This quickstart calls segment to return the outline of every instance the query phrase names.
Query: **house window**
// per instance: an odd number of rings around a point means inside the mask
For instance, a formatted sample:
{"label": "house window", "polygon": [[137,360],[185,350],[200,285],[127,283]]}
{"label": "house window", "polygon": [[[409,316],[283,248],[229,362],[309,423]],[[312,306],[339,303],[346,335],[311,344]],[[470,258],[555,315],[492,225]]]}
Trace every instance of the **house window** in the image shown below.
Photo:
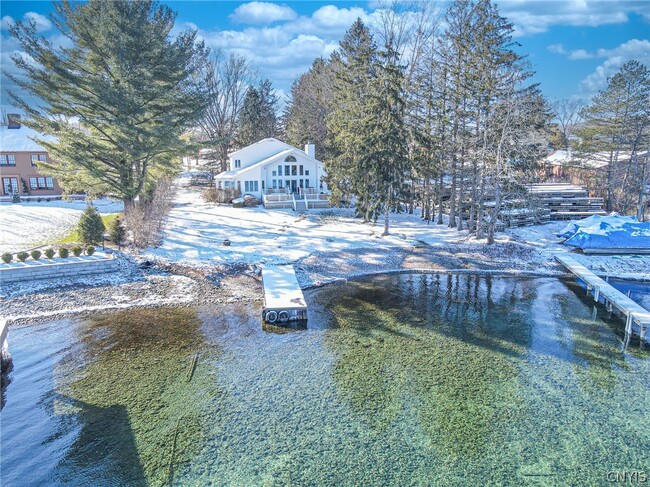
{"label": "house window", "polygon": [[277,171],[272,171],[272,176],[275,177],[277,176]]}
{"label": "house window", "polygon": [[299,183],[300,188],[304,188],[304,181],[305,180],[301,179],[300,178]]}
{"label": "house window", "polygon": [[305,179],[305,188],[309,188],[309,180],[307,179]]}
{"label": "house window", "polygon": [[32,166],[37,166],[38,161],[39,162],[46,162],[46,155],[44,154],[31,154],[31,162]]}
{"label": "house window", "polygon": [[303,173],[307,176],[309,176],[309,170],[305,170],[305,173]]}
{"label": "house window", "polygon": [[217,184],[218,189],[222,189],[222,182],[220,181],[219,180]]}
{"label": "house window", "polygon": [[50,177],[46,177],[46,183],[47,189],[53,189],[53,179]]}
{"label": "house window", "polygon": [[285,176],[289,176],[290,174],[290,166],[288,165],[283,166],[285,167]]}
{"label": "house window", "polygon": [[30,188],[33,189],[38,189],[37,180],[37,178],[35,177],[31,177],[29,178],[30,184]]}
{"label": "house window", "polygon": [[304,167],[305,166],[301,165],[299,167],[299,175],[301,175],[301,177],[304,173]]}
{"label": "house window", "polygon": [[2,154],[4,155],[0,155],[0,165],[16,166],[15,158],[15,154]]}
{"label": "house window", "polygon": [[291,184],[290,185],[290,180],[286,180],[285,182],[285,186],[287,189],[290,188]]}
{"label": "house window", "polygon": [[258,181],[245,181],[245,192],[257,192],[259,189],[259,185]]}
{"label": "house window", "polygon": [[283,174],[282,171],[282,167],[280,164],[278,167],[278,171],[277,175],[280,176],[284,175]]}
{"label": "house window", "polygon": [[234,165],[235,169],[241,168],[241,160],[237,159],[234,161]]}
{"label": "house window", "polygon": [[291,168],[291,175],[293,176],[297,176],[298,174],[297,165],[292,165]]}
{"label": "house window", "polygon": [[290,155],[291,156],[288,156],[285,160],[285,162],[297,162],[296,158],[295,157]]}
{"label": "house window", "polygon": [[265,181],[263,181],[261,182],[262,188],[263,192],[265,188]]}
{"label": "house window", "polygon": [[273,189],[277,189],[277,181],[278,180],[274,179],[272,181],[272,187]]}
{"label": "house window", "polygon": [[18,183],[18,179],[14,177],[3,177],[2,179],[4,194],[7,195],[18,194],[19,192]]}

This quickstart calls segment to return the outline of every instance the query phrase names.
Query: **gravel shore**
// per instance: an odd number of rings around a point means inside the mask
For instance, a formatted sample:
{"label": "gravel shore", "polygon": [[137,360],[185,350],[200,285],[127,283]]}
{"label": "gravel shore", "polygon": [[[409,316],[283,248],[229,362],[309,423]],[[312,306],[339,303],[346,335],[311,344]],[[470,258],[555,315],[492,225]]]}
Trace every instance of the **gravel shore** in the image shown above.
{"label": "gravel shore", "polygon": [[[38,281],[4,286],[0,298],[0,314],[15,322],[30,322],[72,314],[133,307],[216,305],[234,302],[249,302],[257,306],[262,306],[261,265],[233,264],[227,266],[205,263],[200,266],[146,262],[137,257],[122,254],[118,257],[120,270],[112,274]],[[340,252],[315,252],[293,263],[296,269],[299,282],[303,288],[317,287],[333,282],[371,274],[393,272],[474,272],[516,275],[551,276],[566,276],[564,269],[550,256],[529,245],[516,242],[505,242],[492,245],[472,244],[445,246],[422,245],[408,249],[401,247],[387,252],[383,249],[356,249]],[[617,267],[619,274],[629,276],[650,274],[650,258],[632,261],[633,268]],[[607,262],[600,257],[593,259],[591,267],[597,272],[607,275]]]}

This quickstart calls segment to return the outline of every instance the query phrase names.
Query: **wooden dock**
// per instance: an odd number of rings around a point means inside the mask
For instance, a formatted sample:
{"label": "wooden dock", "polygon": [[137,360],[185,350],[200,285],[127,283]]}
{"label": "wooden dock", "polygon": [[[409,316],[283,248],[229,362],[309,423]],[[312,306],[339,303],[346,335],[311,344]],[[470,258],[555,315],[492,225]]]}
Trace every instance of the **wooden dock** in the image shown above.
{"label": "wooden dock", "polygon": [[650,326],[650,312],[603,280],[583,265],[577,262],[569,256],[561,255],[555,255],[556,259],[581,280],[586,283],[588,293],[593,293],[594,301],[599,302],[602,300],[609,311],[615,308],[626,318],[626,343],[634,330],[634,325],[638,325],[640,338],[645,341],[648,326]]}
{"label": "wooden dock", "polygon": [[275,324],[286,324],[290,322],[299,322],[306,323],[307,317],[307,306],[303,294],[296,277],[294,269],[292,265],[281,265],[277,266],[270,266],[262,268],[262,276],[264,296],[264,301],[262,313],[262,318],[264,322]]}

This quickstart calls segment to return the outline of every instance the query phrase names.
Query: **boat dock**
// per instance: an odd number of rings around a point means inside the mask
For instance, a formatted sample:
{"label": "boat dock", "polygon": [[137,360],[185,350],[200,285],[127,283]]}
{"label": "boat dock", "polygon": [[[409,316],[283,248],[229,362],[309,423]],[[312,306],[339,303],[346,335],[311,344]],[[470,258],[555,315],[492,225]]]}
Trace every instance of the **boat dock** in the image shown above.
{"label": "boat dock", "polygon": [[650,325],[650,312],[621,292],[599,277],[587,268],[570,257],[563,255],[555,255],[556,259],[581,280],[587,284],[587,293],[592,293],[595,301],[600,303],[601,299],[610,312],[615,308],[626,318],[626,343],[629,342],[629,338],[634,330],[634,325],[638,325],[639,335],[642,340],[646,340],[646,334],[647,330]]}
{"label": "boat dock", "polygon": [[262,312],[262,320],[267,323],[276,324],[285,324],[289,322],[306,322],[307,318],[307,306],[301,289],[296,277],[294,269],[292,265],[279,265],[277,266],[270,266],[262,268],[262,276],[264,296],[264,300]]}

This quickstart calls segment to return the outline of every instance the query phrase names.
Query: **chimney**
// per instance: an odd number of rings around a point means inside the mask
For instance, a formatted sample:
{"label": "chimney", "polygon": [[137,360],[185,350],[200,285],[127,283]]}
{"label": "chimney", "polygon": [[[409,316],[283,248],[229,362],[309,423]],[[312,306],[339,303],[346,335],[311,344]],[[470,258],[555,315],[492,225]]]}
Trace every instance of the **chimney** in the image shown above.
{"label": "chimney", "polygon": [[21,127],[21,118],[20,114],[7,114],[7,119],[8,129],[20,129]]}
{"label": "chimney", "polygon": [[308,142],[305,146],[304,152],[310,157],[314,158],[315,160],[315,145],[310,143]]}

